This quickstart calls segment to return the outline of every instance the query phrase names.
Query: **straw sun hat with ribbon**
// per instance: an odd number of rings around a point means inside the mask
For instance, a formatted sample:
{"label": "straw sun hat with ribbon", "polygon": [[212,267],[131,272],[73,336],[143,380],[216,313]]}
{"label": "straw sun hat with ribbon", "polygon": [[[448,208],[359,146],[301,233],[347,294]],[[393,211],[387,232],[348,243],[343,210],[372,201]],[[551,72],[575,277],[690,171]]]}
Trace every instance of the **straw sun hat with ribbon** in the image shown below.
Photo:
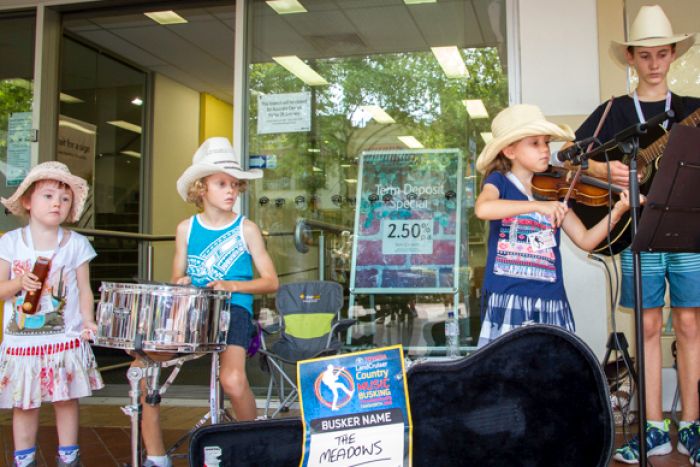
{"label": "straw sun hat with ribbon", "polygon": [[192,166],[188,167],[177,181],[177,190],[182,199],[188,201],[188,191],[191,185],[197,180],[218,173],[225,173],[240,180],[257,179],[263,177],[263,172],[259,169],[243,170],[239,157],[234,150],[228,139],[223,137],[213,137],[204,141],[194,154]]}
{"label": "straw sun hat with ribbon", "polygon": [[493,119],[491,127],[493,138],[487,143],[476,161],[476,169],[483,174],[487,168],[504,148],[526,137],[544,135],[550,136],[552,141],[572,141],[575,137],[571,128],[567,125],[558,125],[547,120],[537,106],[525,104],[517,104],[503,110]]}
{"label": "straw sun hat with ribbon", "polygon": [[649,47],[656,47],[666,45],[675,44],[675,53],[677,58],[684,54],[696,41],[696,34],[674,34],[669,20],[661,7],[657,5],[651,6],[642,6],[630,28],[628,42],[622,42],[612,41],[611,48],[611,53],[618,61],[624,65],[628,65],[626,54],[628,46]]}
{"label": "straw sun hat with ribbon", "polygon": [[36,165],[27,175],[17,188],[11,197],[7,198],[1,198],[0,201],[11,213],[18,216],[28,214],[22,202],[22,197],[32,184],[38,181],[45,180],[53,180],[64,183],[70,187],[73,193],[73,198],[71,210],[66,220],[69,222],[77,222],[83,210],[88,194],[89,188],[87,182],[82,178],[72,174],[66,165],[60,162],[54,161],[50,161]]}

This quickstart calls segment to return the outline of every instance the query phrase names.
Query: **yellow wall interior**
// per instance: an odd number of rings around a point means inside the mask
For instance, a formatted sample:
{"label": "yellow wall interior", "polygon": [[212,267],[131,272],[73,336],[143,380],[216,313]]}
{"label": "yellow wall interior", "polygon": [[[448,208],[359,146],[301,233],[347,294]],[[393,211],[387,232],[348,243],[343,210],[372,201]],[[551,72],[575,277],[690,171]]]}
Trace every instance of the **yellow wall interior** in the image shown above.
{"label": "yellow wall interior", "polygon": [[208,138],[216,136],[222,136],[227,138],[232,142],[233,130],[233,106],[207,93],[201,93],[200,100],[200,143]]}

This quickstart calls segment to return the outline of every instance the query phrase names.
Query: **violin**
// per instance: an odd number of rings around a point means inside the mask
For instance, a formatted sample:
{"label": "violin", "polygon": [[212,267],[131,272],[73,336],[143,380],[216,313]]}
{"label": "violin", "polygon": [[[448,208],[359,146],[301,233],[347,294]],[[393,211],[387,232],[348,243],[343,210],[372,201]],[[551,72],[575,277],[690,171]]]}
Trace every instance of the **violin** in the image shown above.
{"label": "violin", "polygon": [[596,207],[608,205],[610,192],[617,194],[624,190],[621,187],[593,177],[579,174],[563,167],[549,166],[548,171],[534,174],[531,182],[533,195],[536,199],[554,201],[562,199],[566,201],[570,198],[583,205]]}

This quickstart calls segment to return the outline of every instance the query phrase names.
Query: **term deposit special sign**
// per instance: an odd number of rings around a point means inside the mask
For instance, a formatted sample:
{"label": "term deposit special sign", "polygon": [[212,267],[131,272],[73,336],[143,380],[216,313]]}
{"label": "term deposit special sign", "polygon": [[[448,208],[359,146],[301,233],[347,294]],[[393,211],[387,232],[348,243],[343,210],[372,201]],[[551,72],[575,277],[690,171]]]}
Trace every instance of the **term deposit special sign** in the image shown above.
{"label": "term deposit special sign", "polygon": [[386,293],[453,292],[458,280],[459,247],[462,180],[461,152],[456,149],[439,150],[367,151],[361,156],[357,195],[357,205],[350,287],[352,293]]}
{"label": "term deposit special sign", "polygon": [[300,467],[347,467],[363,465],[398,467],[411,465],[411,422],[402,346],[392,346],[383,348],[300,362],[297,367],[304,436],[303,454]]}

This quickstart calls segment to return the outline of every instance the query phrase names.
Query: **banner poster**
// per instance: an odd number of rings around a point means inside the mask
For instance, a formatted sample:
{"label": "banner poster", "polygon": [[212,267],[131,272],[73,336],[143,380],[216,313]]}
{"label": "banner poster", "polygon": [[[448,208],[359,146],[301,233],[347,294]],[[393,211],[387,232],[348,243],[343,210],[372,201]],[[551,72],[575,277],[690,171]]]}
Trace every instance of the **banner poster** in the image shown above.
{"label": "banner poster", "polygon": [[298,92],[300,93],[266,94],[262,94],[258,96],[258,107],[257,134],[289,133],[290,132],[307,132],[311,130],[311,92]]}
{"label": "banner poster", "polygon": [[440,150],[373,151],[362,154],[358,179],[357,202],[350,287],[351,293],[453,293],[458,285],[460,224],[463,175],[461,152],[457,149]]}
{"label": "banner poster", "polygon": [[390,467],[411,466],[412,427],[402,347],[398,345],[389,347],[298,362],[297,377],[304,434],[301,467],[349,467],[363,465]]}
{"label": "banner poster", "polygon": [[32,118],[32,112],[17,112],[11,114],[8,119],[7,138],[6,187],[16,187],[22,182],[28,173],[31,167]]}

